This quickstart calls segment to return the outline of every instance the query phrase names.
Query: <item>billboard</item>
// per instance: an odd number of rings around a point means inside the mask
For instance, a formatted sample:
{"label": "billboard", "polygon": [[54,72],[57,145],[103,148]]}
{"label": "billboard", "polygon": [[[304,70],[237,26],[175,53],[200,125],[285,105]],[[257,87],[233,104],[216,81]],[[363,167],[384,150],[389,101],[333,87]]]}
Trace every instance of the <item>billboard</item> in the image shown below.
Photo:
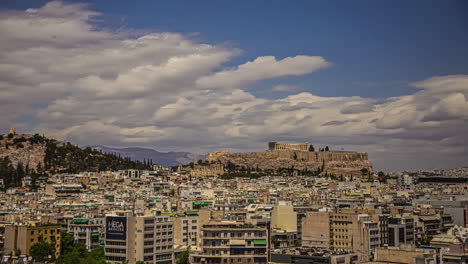
{"label": "billboard", "polygon": [[106,239],[113,240],[126,240],[127,225],[127,221],[126,217],[120,217],[108,216],[110,217],[106,217]]}

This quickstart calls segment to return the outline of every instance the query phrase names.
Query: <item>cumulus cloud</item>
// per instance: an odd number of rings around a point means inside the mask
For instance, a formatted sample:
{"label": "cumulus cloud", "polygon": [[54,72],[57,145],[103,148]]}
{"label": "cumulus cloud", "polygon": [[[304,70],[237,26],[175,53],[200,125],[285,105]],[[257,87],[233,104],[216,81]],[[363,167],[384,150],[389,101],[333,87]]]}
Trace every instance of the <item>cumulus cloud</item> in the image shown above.
{"label": "cumulus cloud", "polygon": [[[266,142],[271,140],[308,141],[317,146],[328,145],[336,149],[368,151],[377,168],[400,168],[466,165],[468,125],[468,75],[439,76],[411,83],[417,89],[413,94],[378,100],[358,96],[346,97],[324,97],[306,92],[297,93],[278,99],[257,98],[247,89],[249,85],[263,80],[310,74],[331,65],[324,57],[301,55],[279,59],[272,56],[264,56],[231,68],[223,66],[241,51],[223,46],[197,42],[184,35],[168,32],[158,32],[138,35],[131,32],[116,32],[98,27],[93,21],[100,15],[82,4],[66,4],[54,1],[40,8],[21,11],[3,11],[0,15],[0,104],[2,132],[15,125],[29,132],[38,132],[83,145],[90,144],[103,144],[115,146],[144,146],[167,150],[187,150],[201,153],[228,148],[234,151],[256,151],[265,149]],[[275,91],[295,91],[295,86],[280,85],[270,88]]]}
{"label": "cumulus cloud", "polygon": [[293,57],[288,57],[278,61],[274,56],[269,56],[259,57],[254,60],[241,65],[233,69],[229,69],[218,72],[209,76],[205,76],[196,81],[199,87],[211,88],[232,87],[242,87],[248,84],[261,80],[269,79],[287,76],[301,75],[314,72],[330,65],[323,57],[317,56],[311,56],[300,55]]}

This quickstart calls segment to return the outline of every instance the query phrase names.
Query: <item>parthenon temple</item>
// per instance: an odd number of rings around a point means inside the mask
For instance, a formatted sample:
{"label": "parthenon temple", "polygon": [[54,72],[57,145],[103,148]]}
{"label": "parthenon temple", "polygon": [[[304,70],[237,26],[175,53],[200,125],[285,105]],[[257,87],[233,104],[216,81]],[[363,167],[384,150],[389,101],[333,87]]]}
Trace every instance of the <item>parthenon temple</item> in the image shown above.
{"label": "parthenon temple", "polygon": [[280,142],[272,141],[274,142],[269,142],[268,146],[268,150],[271,151],[308,151],[309,145],[308,143],[292,143]]}

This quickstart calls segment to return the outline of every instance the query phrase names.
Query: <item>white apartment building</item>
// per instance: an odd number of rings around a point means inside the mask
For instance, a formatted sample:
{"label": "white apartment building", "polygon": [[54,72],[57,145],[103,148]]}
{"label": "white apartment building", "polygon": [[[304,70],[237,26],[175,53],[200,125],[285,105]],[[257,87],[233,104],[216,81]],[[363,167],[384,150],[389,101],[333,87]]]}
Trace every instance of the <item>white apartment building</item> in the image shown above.
{"label": "white apartment building", "polygon": [[145,215],[129,216],[106,216],[106,231],[105,252],[106,260],[112,263],[121,263],[128,260],[128,264],[134,264],[139,261],[144,261],[145,263],[158,264],[168,264],[174,262],[173,243],[174,245],[173,223],[168,216],[151,216]]}

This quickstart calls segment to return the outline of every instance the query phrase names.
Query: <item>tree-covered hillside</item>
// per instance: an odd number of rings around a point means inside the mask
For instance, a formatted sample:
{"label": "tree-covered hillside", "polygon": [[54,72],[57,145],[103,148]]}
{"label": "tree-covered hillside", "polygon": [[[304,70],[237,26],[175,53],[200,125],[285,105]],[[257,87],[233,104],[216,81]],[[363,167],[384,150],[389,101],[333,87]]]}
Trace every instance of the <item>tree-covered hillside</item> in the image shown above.
{"label": "tree-covered hillside", "polygon": [[[37,134],[33,135],[10,135],[0,137],[0,145],[3,152],[9,154],[0,158],[0,178],[3,179],[5,187],[10,187],[19,186],[23,177],[27,175],[37,177],[57,173],[76,173],[86,171],[112,171],[126,169],[150,169],[152,165],[145,162],[133,161],[129,158],[123,158],[113,154],[105,153],[89,148],[82,149],[68,142],[63,142],[41,136]],[[33,159],[33,155],[43,157],[43,161],[34,166],[29,166],[28,161]],[[17,159],[23,151],[29,151],[28,159]]]}

